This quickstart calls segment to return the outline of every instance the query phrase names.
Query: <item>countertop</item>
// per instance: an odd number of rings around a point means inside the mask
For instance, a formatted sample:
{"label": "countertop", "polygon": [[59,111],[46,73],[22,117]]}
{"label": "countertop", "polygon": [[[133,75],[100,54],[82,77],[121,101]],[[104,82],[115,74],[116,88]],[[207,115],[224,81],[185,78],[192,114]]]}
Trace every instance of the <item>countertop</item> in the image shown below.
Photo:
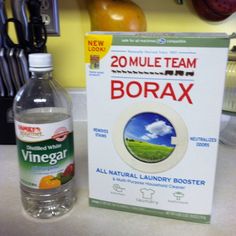
{"label": "countertop", "polygon": [[86,122],[75,122],[75,142],[77,171],[76,178],[77,201],[72,210],[67,214],[59,218],[47,220],[42,220],[34,219],[25,214],[22,208],[20,199],[18,166],[16,150],[16,145],[0,145],[1,174],[0,183],[0,236],[16,236],[20,235],[25,236],[31,235],[38,236],[55,236],[73,235],[84,236],[103,236],[110,235],[114,236],[118,235],[135,236],[143,235],[147,236],[151,235],[166,236],[179,235],[183,236],[187,235],[196,236],[232,236],[236,235],[236,205],[235,201],[236,193],[236,149],[220,144],[219,146],[218,159],[212,217],[211,224],[201,224],[138,214],[124,212],[112,210],[90,207],[88,203],[88,184],[87,161],[87,130]]}

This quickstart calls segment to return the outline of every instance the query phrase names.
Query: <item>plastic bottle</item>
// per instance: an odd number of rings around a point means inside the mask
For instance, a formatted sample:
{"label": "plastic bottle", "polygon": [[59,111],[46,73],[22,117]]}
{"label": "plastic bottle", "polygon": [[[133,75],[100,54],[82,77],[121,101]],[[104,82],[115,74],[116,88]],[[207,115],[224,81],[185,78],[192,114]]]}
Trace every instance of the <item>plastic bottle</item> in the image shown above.
{"label": "plastic bottle", "polygon": [[62,215],[71,209],[75,201],[74,186],[74,155],[72,118],[71,114],[72,106],[70,99],[66,91],[55,82],[52,78],[52,58],[51,54],[45,53],[29,54],[29,65],[31,73],[31,78],[20,90],[17,94],[14,101],[15,128],[19,163],[21,197],[23,206],[27,213],[36,218],[49,218]]}

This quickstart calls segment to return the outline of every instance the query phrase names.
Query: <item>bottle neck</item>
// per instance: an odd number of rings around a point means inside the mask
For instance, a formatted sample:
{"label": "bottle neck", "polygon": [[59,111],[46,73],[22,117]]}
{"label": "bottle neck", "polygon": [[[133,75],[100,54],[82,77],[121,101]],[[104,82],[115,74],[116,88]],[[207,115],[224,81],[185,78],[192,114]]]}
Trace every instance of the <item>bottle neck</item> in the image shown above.
{"label": "bottle neck", "polygon": [[43,71],[37,72],[39,71],[35,72],[37,71],[31,71],[31,78],[34,79],[43,79],[47,80],[48,79],[52,79],[52,71]]}

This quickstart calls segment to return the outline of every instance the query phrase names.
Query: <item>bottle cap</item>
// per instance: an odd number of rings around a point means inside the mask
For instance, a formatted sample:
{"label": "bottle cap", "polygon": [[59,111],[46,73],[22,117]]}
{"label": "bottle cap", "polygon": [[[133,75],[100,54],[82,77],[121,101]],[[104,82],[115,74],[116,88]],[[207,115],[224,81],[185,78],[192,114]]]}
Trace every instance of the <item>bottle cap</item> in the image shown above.
{"label": "bottle cap", "polygon": [[32,71],[51,71],[53,68],[52,59],[52,55],[48,53],[32,53],[34,54],[29,54],[29,70]]}

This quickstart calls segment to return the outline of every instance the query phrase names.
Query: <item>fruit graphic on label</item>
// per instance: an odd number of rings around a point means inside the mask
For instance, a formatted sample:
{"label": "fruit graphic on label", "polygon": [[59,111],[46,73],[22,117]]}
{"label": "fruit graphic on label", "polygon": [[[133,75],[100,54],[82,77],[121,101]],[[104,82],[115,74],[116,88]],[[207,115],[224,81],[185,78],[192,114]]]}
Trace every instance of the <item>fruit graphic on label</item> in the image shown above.
{"label": "fruit graphic on label", "polygon": [[64,172],[61,172],[57,174],[57,180],[58,178],[61,182],[61,184],[64,184],[68,182],[73,178],[74,174],[74,164],[70,163],[72,164],[70,164],[65,168]]}
{"label": "fruit graphic on label", "polygon": [[130,0],[88,0],[88,10],[91,22],[91,30],[102,31],[146,31],[147,26],[146,19],[144,13],[140,7],[135,3]]}
{"label": "fruit graphic on label", "polygon": [[41,178],[39,186],[39,189],[51,189],[56,188],[61,186],[61,181],[57,178],[51,175],[47,175],[49,176],[45,176]]}
{"label": "fruit graphic on label", "polygon": [[74,164],[69,164],[64,171],[63,175],[66,176],[73,176],[74,174]]}

